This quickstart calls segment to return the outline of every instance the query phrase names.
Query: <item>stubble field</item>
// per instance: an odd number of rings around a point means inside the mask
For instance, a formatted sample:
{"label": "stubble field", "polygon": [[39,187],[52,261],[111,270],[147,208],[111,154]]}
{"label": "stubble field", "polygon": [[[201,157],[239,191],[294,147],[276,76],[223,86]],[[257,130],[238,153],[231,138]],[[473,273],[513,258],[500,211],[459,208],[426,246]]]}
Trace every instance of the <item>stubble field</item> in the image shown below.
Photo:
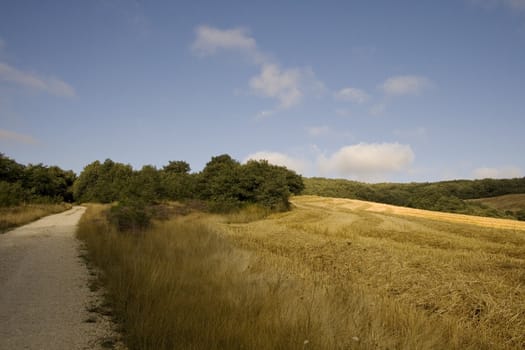
{"label": "stubble field", "polygon": [[195,213],[159,223],[143,235],[133,236],[117,233],[96,215],[101,209],[91,210],[80,225],[79,236],[86,242],[94,260],[104,271],[104,280],[118,319],[122,322],[130,349],[378,349],[522,349],[525,345],[525,222],[520,222],[423,211],[359,201],[308,196],[294,197],[292,211],[257,219],[256,211],[226,216]]}
{"label": "stubble field", "polygon": [[[364,328],[354,331],[356,337],[379,345],[384,341],[374,337],[383,331],[390,318],[399,319],[390,324],[392,334],[405,336],[411,332],[413,337],[432,347],[438,346],[441,337],[457,347],[520,348],[525,346],[525,222],[434,212],[353,200],[304,196],[294,198],[295,209],[291,212],[247,224],[229,224],[223,226],[228,235],[239,246],[260,256],[265,255],[283,273],[314,281],[327,290],[345,291],[351,295],[362,295],[363,308],[371,320],[381,320],[377,330]],[[348,325],[341,325],[342,333]],[[337,300],[332,297],[331,302],[337,304]],[[433,337],[438,343],[431,345]]]}

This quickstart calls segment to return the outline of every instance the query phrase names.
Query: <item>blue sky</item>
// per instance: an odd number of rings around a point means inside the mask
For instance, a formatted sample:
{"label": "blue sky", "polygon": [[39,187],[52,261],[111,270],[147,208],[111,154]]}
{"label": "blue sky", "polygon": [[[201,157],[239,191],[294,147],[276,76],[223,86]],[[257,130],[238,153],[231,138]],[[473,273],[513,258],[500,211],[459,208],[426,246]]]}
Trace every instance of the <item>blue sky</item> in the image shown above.
{"label": "blue sky", "polygon": [[108,158],[140,168],[144,164],[165,165],[170,160],[185,160],[198,172],[212,156],[227,153],[240,161],[263,158],[294,169],[307,176],[325,176],[370,181],[430,181],[461,178],[525,177],[525,0],[369,1],[131,1],[120,0],[66,1],[12,1],[0,2],[0,151],[22,163],[45,163],[80,172],[87,163]]}

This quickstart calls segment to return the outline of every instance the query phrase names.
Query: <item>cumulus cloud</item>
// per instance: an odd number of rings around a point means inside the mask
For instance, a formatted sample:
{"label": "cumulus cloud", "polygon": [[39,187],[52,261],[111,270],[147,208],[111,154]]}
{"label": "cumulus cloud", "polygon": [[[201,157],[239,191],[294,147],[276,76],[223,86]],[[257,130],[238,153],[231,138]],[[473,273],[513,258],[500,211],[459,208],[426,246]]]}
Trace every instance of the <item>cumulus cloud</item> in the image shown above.
{"label": "cumulus cloud", "polygon": [[6,81],[25,87],[43,91],[58,96],[67,97],[71,97],[75,96],[75,89],[62,80],[53,77],[47,78],[39,76],[33,73],[25,72],[17,69],[5,63],[0,62],[0,80]]}
{"label": "cumulus cloud", "polygon": [[386,95],[392,96],[411,95],[417,95],[422,91],[430,86],[430,80],[425,77],[421,76],[409,75],[403,76],[396,76],[388,78],[380,87]]}
{"label": "cumulus cloud", "polygon": [[287,167],[287,168],[295,171],[300,174],[302,174],[307,171],[308,167],[308,162],[297,158],[292,157],[283,153],[275,152],[260,151],[249,155],[245,158],[244,162],[247,162],[249,160],[267,160],[270,164]]}
{"label": "cumulus cloud", "polygon": [[250,88],[257,94],[267,97],[279,99],[281,108],[288,108],[298,104],[301,100],[303,93],[301,90],[301,81],[303,73],[298,69],[293,69],[281,70],[276,64],[264,64],[259,75],[254,77],[250,81]]}
{"label": "cumulus cloud", "polygon": [[234,50],[243,52],[250,55],[256,62],[264,61],[264,56],[258,49],[255,39],[250,36],[247,29],[241,28],[226,29],[224,30],[203,25],[196,28],[196,38],[191,48],[194,53],[201,56],[206,56],[214,54],[219,50]]}
{"label": "cumulus cloud", "polygon": [[340,100],[350,101],[351,102],[361,104],[369,100],[369,95],[365,92],[363,90],[356,88],[348,87],[342,89],[335,93],[335,97]]}
{"label": "cumulus cloud", "polygon": [[523,173],[518,167],[511,166],[509,167],[496,168],[490,167],[484,167],[478,168],[473,171],[473,176],[478,179],[491,178],[497,179],[500,178],[516,178],[521,177]]}
{"label": "cumulus cloud", "polygon": [[[260,67],[260,73],[250,79],[249,84],[251,91],[260,96],[273,98],[279,101],[278,107],[284,109],[294,106],[300,103],[306,92],[313,92],[317,93],[324,90],[324,85],[316,79],[313,71],[309,68],[282,68],[259,49],[254,38],[250,36],[247,30],[243,28],[224,29],[220,29],[207,26],[200,26],[196,28],[196,38],[191,48],[194,53],[201,56],[213,55],[220,50],[231,50],[240,52],[250,57],[253,63]],[[261,115],[256,118],[260,119],[265,115]]]}
{"label": "cumulus cloud", "polygon": [[390,173],[408,170],[414,159],[414,154],[410,146],[397,143],[361,143],[354,145],[344,146],[333,154],[327,157],[323,155],[318,160],[318,166],[321,173],[328,174],[334,173],[340,176],[349,177],[369,181],[383,178]]}
{"label": "cumulus cloud", "polygon": [[36,139],[29,135],[20,134],[15,132],[3,129],[0,129],[0,141],[4,141],[17,143],[26,144],[34,144],[38,143]]}

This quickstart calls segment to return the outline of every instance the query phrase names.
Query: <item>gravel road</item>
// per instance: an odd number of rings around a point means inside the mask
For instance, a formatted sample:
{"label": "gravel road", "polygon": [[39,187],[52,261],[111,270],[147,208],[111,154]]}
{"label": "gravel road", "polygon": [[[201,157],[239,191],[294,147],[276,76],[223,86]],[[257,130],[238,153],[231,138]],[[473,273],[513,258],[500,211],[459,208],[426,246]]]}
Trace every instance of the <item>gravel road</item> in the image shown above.
{"label": "gravel road", "polygon": [[49,216],[32,223],[0,235],[0,350],[29,349],[47,349],[60,350],[113,348],[117,338],[113,330],[114,326],[108,318],[97,313],[88,311],[95,309],[100,302],[100,296],[89,290],[89,271],[80,257],[81,251],[81,244],[75,237],[76,226],[85,209],[84,207],[75,207],[65,212]]}

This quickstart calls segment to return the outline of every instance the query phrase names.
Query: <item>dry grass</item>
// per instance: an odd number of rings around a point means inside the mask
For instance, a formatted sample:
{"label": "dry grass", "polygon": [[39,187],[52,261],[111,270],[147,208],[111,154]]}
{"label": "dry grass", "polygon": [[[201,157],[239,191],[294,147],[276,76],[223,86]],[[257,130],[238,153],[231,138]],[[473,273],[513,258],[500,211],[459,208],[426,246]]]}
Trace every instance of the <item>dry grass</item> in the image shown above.
{"label": "dry grass", "polygon": [[48,215],[58,213],[69,209],[73,206],[69,204],[65,204],[31,204],[18,206],[14,207],[0,208],[0,233],[12,228],[23,225]]}
{"label": "dry grass", "polygon": [[[520,349],[525,347],[525,223],[508,220],[472,217],[404,208],[352,200],[303,196],[294,198],[295,210],[289,213],[274,216],[264,221],[243,225],[224,225],[225,230],[244,249],[266,255],[271,259],[286,261],[286,269],[292,274],[322,280],[327,289],[336,288],[350,294],[356,291],[375,300],[373,304],[381,308],[398,310],[394,316],[364,306],[365,311],[374,315],[378,322],[394,317],[399,319],[393,324],[404,325],[416,336],[423,334],[426,343],[416,344],[415,348],[455,348]],[[365,329],[360,337],[369,344],[384,344],[385,339],[375,336],[375,330]],[[394,348],[406,348],[396,341]],[[428,325],[418,327],[423,318]]]}
{"label": "dry grass", "polygon": [[141,236],[118,235],[100,216],[101,208],[91,207],[82,221],[78,234],[87,244],[94,260],[105,272],[105,280],[131,349],[502,349],[520,349],[525,347],[525,227],[514,221],[478,218],[408,209],[358,201],[303,196],[294,198],[294,210],[253,221],[253,213],[231,217],[195,214],[155,225],[154,229]]}
{"label": "dry grass", "polygon": [[496,196],[498,197],[483,198],[471,200],[473,202],[479,202],[497,210],[507,210],[514,211],[525,210],[525,194],[508,194],[510,195]]}

